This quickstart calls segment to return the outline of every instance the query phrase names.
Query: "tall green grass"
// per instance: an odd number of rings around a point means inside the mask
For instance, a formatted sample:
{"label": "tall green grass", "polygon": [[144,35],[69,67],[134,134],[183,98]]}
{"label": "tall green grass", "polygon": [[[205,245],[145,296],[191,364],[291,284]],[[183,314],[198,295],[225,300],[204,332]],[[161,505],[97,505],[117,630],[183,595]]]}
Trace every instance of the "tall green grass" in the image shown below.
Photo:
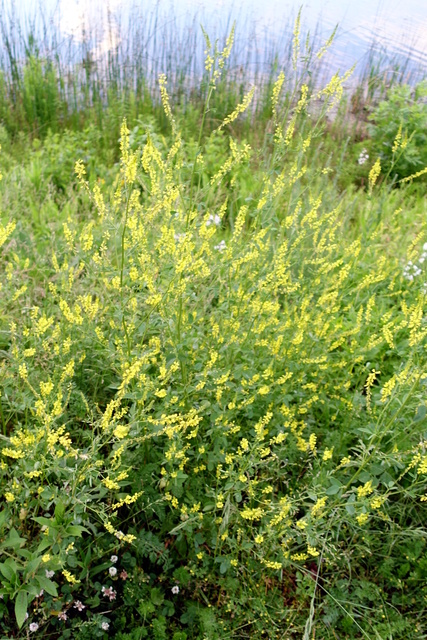
{"label": "tall green grass", "polygon": [[[88,22],[82,25],[81,32],[69,36],[60,30],[58,13],[48,14],[41,3],[35,15],[23,15],[18,6],[2,0],[0,16],[0,121],[11,136],[23,131],[37,138],[44,138],[49,130],[54,133],[62,131],[66,128],[78,131],[92,124],[103,134],[108,147],[112,147],[119,134],[117,122],[125,116],[132,127],[142,117],[152,113],[166,127],[166,122],[157,97],[157,81],[160,73],[166,73],[172,104],[184,112],[202,108],[208,89],[208,78],[203,65],[203,37],[200,25],[203,15],[177,15],[171,7],[166,15],[160,2],[150,10],[134,7],[121,19],[110,15],[103,25]],[[238,24],[235,46],[226,64],[227,72],[216,88],[207,120],[214,126],[221,121],[252,84],[257,87],[257,93],[245,121],[245,135],[259,124],[260,132],[270,115],[269,97],[274,79],[279,71],[284,71],[290,82],[294,74],[292,63],[292,24],[284,22],[279,36],[270,37],[267,32],[259,33],[256,23],[243,14]],[[354,104],[363,105],[379,97],[390,84],[405,81],[408,61],[402,63],[384,55],[380,57],[372,50],[357,71],[358,83],[353,84]],[[311,44],[304,52],[298,64],[310,72],[309,85],[325,83],[329,72],[327,65],[317,64],[313,52],[319,42],[320,28],[310,35]],[[231,26],[231,13],[211,36],[222,44]],[[307,34],[302,20],[302,42]]]}

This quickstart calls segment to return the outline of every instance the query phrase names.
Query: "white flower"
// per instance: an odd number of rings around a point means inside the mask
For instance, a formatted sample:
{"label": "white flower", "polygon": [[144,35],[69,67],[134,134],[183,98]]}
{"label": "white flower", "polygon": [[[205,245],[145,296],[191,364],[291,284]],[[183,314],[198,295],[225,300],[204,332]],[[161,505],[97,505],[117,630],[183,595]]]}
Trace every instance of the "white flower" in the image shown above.
{"label": "white flower", "polygon": [[39,628],[39,627],[38,623],[32,622],[34,623],[30,623],[29,628],[30,632],[36,632]]}
{"label": "white flower", "polygon": [[44,592],[44,591],[42,588],[41,590],[37,597],[39,598],[43,596]]}
{"label": "white flower", "polygon": [[101,628],[105,631],[107,631],[109,629],[109,625],[110,626],[108,622],[102,622],[101,624]]}
{"label": "white flower", "polygon": [[214,224],[217,226],[219,226],[221,222],[221,219],[219,215],[217,214],[213,215],[211,214],[208,219],[206,223],[206,226],[211,226],[209,225]]}
{"label": "white flower", "polygon": [[369,156],[366,149],[363,149],[359,156],[358,161],[359,165],[363,165],[369,158]]}
{"label": "white flower", "polygon": [[45,570],[45,572],[46,578],[50,579],[51,578],[55,575],[55,572],[52,570]]}
{"label": "white flower", "polygon": [[117,573],[117,568],[115,567],[111,567],[110,566],[109,571],[110,576],[114,577]]}
{"label": "white flower", "polygon": [[118,560],[118,556],[116,555],[112,555],[110,559],[110,560],[114,565]]}
{"label": "white flower", "polygon": [[427,253],[427,242],[425,243],[424,243],[423,247],[423,251],[426,251]]}
{"label": "white flower", "polygon": [[81,601],[77,600],[76,600],[74,604],[74,608],[75,608],[79,611],[83,611],[81,610],[85,609],[85,606]]}
{"label": "white flower", "polygon": [[214,246],[214,249],[221,252],[222,251],[226,249],[226,244],[224,240],[222,240],[218,245]]}
{"label": "white flower", "polygon": [[177,595],[179,592],[179,586],[175,585],[176,586],[173,586],[171,590],[172,592],[172,594]]}
{"label": "white flower", "polygon": [[174,234],[174,237],[175,241],[180,242],[182,242],[184,239],[186,234],[184,233],[176,233],[178,234]]}
{"label": "white flower", "polygon": [[63,621],[66,621],[68,618],[67,613],[64,611],[63,611],[59,613],[58,618],[59,619]]}

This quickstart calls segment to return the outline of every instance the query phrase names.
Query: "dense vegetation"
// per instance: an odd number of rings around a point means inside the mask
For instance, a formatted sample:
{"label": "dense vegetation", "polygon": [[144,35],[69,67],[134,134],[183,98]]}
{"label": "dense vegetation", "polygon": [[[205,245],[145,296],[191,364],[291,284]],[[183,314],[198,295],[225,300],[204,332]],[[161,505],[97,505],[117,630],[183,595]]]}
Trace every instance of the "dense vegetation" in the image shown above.
{"label": "dense vegetation", "polygon": [[30,49],[25,63],[9,77],[4,70],[0,109],[1,222],[0,227],[0,491],[0,628],[3,638],[35,637],[199,640],[233,638],[405,639],[426,637],[427,549],[424,522],[427,497],[426,344],[427,244],[425,182],[427,119],[426,88],[395,84],[375,102],[368,86],[361,84],[351,98],[342,89],[348,75],[334,75],[322,89],[313,79],[325,48],[301,50],[298,20],[286,72],[274,69],[259,91],[226,80],[233,30],[222,48],[206,39],[206,70],[200,89],[170,98],[166,76],[159,75],[158,94],[124,92],[106,104],[95,99],[75,110],[61,94],[57,68]]}

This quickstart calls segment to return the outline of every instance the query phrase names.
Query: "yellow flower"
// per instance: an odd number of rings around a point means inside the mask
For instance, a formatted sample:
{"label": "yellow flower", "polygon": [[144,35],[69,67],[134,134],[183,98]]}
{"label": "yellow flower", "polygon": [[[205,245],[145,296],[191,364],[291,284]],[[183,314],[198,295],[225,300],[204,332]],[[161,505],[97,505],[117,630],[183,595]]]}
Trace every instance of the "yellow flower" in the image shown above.
{"label": "yellow flower", "polygon": [[6,492],[4,495],[7,502],[14,502],[15,498],[14,494],[10,492]]}
{"label": "yellow flower", "polygon": [[368,480],[363,486],[359,486],[357,490],[358,496],[359,498],[370,495],[373,491],[372,484],[372,480]]}
{"label": "yellow flower", "polygon": [[127,426],[123,425],[119,425],[115,428],[114,433],[115,437],[119,439],[122,439],[128,435],[130,428]]}
{"label": "yellow flower", "polygon": [[356,517],[358,524],[362,526],[362,525],[366,523],[369,518],[369,515],[366,513],[362,513]]}
{"label": "yellow flower", "polygon": [[62,573],[63,575],[70,584],[76,584],[80,583],[80,580],[76,579],[69,571],[65,570],[63,570]]}
{"label": "yellow flower", "polygon": [[332,459],[334,447],[333,447],[330,449],[326,448],[323,454],[323,461],[328,461],[326,460]]}

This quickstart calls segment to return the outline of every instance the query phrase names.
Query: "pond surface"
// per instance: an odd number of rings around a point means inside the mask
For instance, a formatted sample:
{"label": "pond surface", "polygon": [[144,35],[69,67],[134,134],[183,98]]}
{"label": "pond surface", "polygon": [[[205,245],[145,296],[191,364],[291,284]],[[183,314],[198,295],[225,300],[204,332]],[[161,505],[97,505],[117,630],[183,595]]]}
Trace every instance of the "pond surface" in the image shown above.
{"label": "pond surface", "polygon": [[[203,23],[208,32],[223,36],[233,19],[237,19],[237,34],[241,41],[256,36],[258,46],[271,47],[271,42],[285,42],[284,35],[291,32],[294,19],[302,5],[301,23],[303,32],[316,32],[320,37],[327,38],[337,23],[339,25],[329,62],[343,70],[356,62],[360,71],[366,65],[368,52],[373,49],[379,57],[392,59],[405,69],[405,73],[422,74],[427,70],[427,0],[311,0],[303,3],[297,0],[217,0],[213,2],[205,0],[111,0],[102,2],[97,0],[44,0],[41,6],[37,0],[3,0],[7,8],[14,5],[13,11],[22,15],[36,15],[42,5],[44,14],[53,13],[56,26],[65,37],[80,38],[82,21],[110,25],[110,34],[100,46],[103,51],[111,47],[111,24],[115,22],[127,23],[131,15],[150,22],[158,30],[173,19],[180,29],[197,28],[199,23]],[[119,35],[123,39],[123,28]]]}

